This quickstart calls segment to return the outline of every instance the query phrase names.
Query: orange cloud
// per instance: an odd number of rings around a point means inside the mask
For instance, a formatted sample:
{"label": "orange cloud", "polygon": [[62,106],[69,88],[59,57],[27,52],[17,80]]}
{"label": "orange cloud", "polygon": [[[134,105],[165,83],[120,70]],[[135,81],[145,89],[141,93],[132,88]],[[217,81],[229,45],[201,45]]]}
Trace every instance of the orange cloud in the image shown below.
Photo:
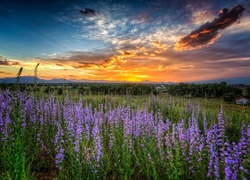
{"label": "orange cloud", "polygon": [[153,41],[151,44],[156,47],[163,50],[167,50],[167,48],[168,48],[166,44],[163,44],[158,41]]}
{"label": "orange cloud", "polygon": [[239,5],[229,11],[225,8],[220,11],[219,17],[215,19],[211,22],[208,22],[203,25],[198,29],[185,36],[182,38],[175,44],[174,49],[179,51],[197,49],[207,46],[214,43],[220,36],[220,32],[224,29],[230,26],[234,23],[241,17],[242,13],[245,9],[241,6]]}
{"label": "orange cloud", "polygon": [[134,52],[122,50],[118,50],[118,53],[119,51],[122,55],[123,56],[128,56],[129,57],[134,56],[137,54]]}
{"label": "orange cloud", "polygon": [[99,61],[100,62],[95,62],[94,60],[91,62],[82,61],[84,62],[78,62],[77,65],[73,65],[74,68],[78,68],[95,69],[105,69],[103,70],[112,69],[121,69],[121,64],[123,64],[127,62],[127,58],[131,57],[136,56],[136,53],[131,51],[122,50],[118,50],[118,52],[121,54],[116,54],[112,56],[107,59]]}

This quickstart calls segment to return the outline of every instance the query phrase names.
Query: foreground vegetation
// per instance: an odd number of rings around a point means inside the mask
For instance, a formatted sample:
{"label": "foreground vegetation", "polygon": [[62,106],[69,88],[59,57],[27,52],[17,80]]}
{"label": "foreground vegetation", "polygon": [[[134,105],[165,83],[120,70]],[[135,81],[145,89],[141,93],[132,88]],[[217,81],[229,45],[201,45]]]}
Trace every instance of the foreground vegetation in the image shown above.
{"label": "foreground vegetation", "polygon": [[51,94],[46,96],[16,91],[11,92],[7,90],[0,92],[0,174],[0,179],[51,179],[55,178],[62,179],[89,179],[238,179],[249,178],[250,162],[250,121],[249,106],[237,106],[248,110],[241,111],[231,110],[229,105],[219,102],[211,104],[209,100],[199,99],[192,100],[183,98],[177,98],[166,95],[156,95],[135,96],[127,95],[121,96],[87,95],[70,97],[70,95],[55,96]]}

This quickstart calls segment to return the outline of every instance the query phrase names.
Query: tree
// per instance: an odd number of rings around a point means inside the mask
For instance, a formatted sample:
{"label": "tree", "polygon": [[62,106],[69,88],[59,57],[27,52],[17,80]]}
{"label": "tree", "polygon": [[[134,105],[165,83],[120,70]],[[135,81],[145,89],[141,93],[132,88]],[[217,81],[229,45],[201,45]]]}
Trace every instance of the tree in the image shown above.
{"label": "tree", "polygon": [[226,102],[230,103],[234,103],[236,98],[236,96],[234,92],[230,92],[223,95],[223,100]]}
{"label": "tree", "polygon": [[250,97],[250,88],[249,86],[246,90],[246,96]]}

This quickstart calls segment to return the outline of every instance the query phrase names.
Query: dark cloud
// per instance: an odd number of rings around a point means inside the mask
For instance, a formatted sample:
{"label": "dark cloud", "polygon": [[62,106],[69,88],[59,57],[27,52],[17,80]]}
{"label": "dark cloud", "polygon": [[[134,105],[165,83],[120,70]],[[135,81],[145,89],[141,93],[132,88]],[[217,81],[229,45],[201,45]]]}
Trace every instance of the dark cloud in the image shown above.
{"label": "dark cloud", "polygon": [[234,70],[242,68],[247,68],[247,70],[250,66],[250,59],[246,60],[231,59],[233,60],[227,59],[229,60],[219,60],[216,62],[207,61],[201,64],[197,64],[194,66],[198,69],[207,69],[211,70],[228,69],[234,69]]}
{"label": "dark cloud", "polygon": [[122,50],[118,50],[121,55],[125,57],[135,56],[136,53],[132,52],[133,51]]}
{"label": "dark cloud", "polygon": [[2,65],[6,66],[11,65],[9,61],[5,59],[6,60],[0,60],[0,65]]}
{"label": "dark cloud", "polygon": [[22,65],[18,62],[11,62],[11,65]]}
{"label": "dark cloud", "polygon": [[20,63],[15,61],[11,61],[6,59],[2,60],[2,58],[0,55],[0,66],[7,66],[16,65],[20,65]]}
{"label": "dark cloud", "polygon": [[79,62],[79,65],[73,66],[73,67],[77,69],[80,68],[90,68],[96,65],[97,66],[99,66],[99,64],[94,62]]}
{"label": "dark cloud", "polygon": [[0,71],[0,74],[11,75],[11,73],[2,71]]}
{"label": "dark cloud", "polygon": [[221,10],[220,11],[219,17],[214,19],[212,22],[208,22],[186,36],[180,39],[180,40],[175,46],[175,50],[185,50],[198,49],[202,47],[207,45],[212,44],[220,37],[220,31],[230,26],[234,23],[238,21],[242,14],[245,9],[240,5],[233,8],[229,11],[229,10],[225,8]]}
{"label": "dark cloud", "polygon": [[73,63],[72,67],[77,68],[75,69],[82,68],[103,67],[107,67],[110,62],[115,59],[112,59],[114,55],[113,53],[106,49],[100,49],[102,50],[97,50],[92,52],[88,51],[83,52],[81,51],[71,51],[64,55],[60,57],[52,58],[38,58],[35,60],[41,60],[49,62],[54,62],[57,66],[61,66],[68,65]]}
{"label": "dark cloud", "polygon": [[[69,54],[68,59],[69,59],[76,62],[78,61],[82,62],[80,61],[100,61],[108,57],[109,57],[113,55],[109,53],[111,52],[109,52],[105,49],[100,49],[102,50],[95,50],[91,52],[89,51],[84,52],[82,51],[70,51]],[[104,50],[106,50],[106,51],[106,52],[104,51]]]}
{"label": "dark cloud", "polygon": [[84,11],[82,10],[80,10],[80,13],[86,16],[100,16],[101,17],[100,13],[98,11],[91,9],[87,8],[86,7]]}
{"label": "dark cloud", "polygon": [[56,63],[57,66],[63,66],[71,62],[79,63],[86,62],[86,63],[93,62],[98,62],[96,63],[103,61],[103,59],[107,59],[113,56],[113,53],[109,51],[109,50],[105,48],[106,49],[102,49],[90,51],[70,51],[60,56],[51,58],[52,57],[46,58],[38,58],[37,56],[36,60],[41,60],[45,61],[52,62]]}

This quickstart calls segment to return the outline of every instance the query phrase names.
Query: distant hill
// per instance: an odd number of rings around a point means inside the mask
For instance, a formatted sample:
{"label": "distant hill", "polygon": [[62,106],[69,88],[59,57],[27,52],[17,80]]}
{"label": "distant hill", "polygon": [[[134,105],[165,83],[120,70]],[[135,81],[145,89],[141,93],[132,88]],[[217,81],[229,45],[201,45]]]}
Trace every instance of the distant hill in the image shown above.
{"label": "distant hill", "polygon": [[[37,81],[37,83],[42,84],[51,84],[70,83],[136,83],[155,84],[166,84],[164,85],[171,84],[178,84],[178,82],[154,82],[147,80],[140,82],[134,82],[120,81],[116,81],[96,80],[65,80],[62,78],[56,78],[49,80],[42,79],[38,78]],[[211,83],[215,83],[226,82],[229,84],[241,84],[250,85],[250,77],[239,77],[237,78],[232,78],[218,79],[201,81],[183,82],[184,83],[206,84]],[[29,84],[33,84],[34,82],[34,76],[21,76],[19,82],[19,83],[23,84],[27,83]],[[0,78],[0,83],[15,83],[16,79],[17,78]]]}
{"label": "distant hill", "polygon": [[227,84],[241,84],[250,85],[250,77],[248,76],[244,77],[236,77],[232,78],[216,79],[211,80],[199,81],[187,82],[190,83],[202,84],[205,83],[203,84],[214,83],[227,82]]}
{"label": "distant hill", "polygon": [[[38,78],[37,81],[37,83],[42,84],[49,84],[72,83],[137,83],[154,84],[175,84],[172,82],[153,82],[146,80],[148,81],[137,82],[119,81],[115,81],[97,80],[65,80],[62,78],[55,78],[50,80],[46,80]],[[34,82],[34,76],[21,76],[19,82],[21,84],[33,84]],[[8,83],[6,84],[14,83],[16,82],[16,78],[0,78],[0,83]]]}
{"label": "distant hill", "polygon": [[[55,83],[71,83],[75,81],[65,80],[61,78],[57,78],[59,79],[55,78],[50,80],[46,80],[38,78],[37,81],[37,83],[45,83],[45,84],[49,83],[53,84],[53,83],[57,84]],[[21,84],[25,83],[32,84],[34,83],[34,76],[21,76],[19,82]],[[0,83],[14,83],[16,82],[16,78],[0,78]]]}

